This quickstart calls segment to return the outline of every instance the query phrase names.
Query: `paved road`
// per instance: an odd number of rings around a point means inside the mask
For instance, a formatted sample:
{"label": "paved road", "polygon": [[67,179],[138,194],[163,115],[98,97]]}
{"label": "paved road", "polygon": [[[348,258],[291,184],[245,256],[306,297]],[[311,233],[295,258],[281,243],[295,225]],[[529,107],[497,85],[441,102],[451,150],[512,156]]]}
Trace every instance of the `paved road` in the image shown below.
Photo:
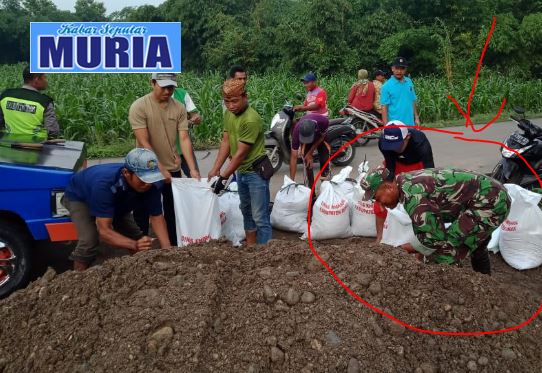
{"label": "paved road", "polygon": [[[451,167],[462,168],[485,173],[490,173],[500,157],[498,146],[492,144],[476,143],[471,143],[454,139],[454,135],[427,130],[426,133],[432,145],[436,167]],[[514,122],[503,122],[494,124],[481,133],[475,133],[470,128],[460,127],[449,127],[441,130],[457,132],[462,132],[464,138],[501,141],[518,128]],[[370,165],[374,166],[381,163],[383,158],[377,147],[376,141],[372,140],[367,146],[356,148],[356,158],[352,165],[354,170],[351,176],[355,178],[357,167],[363,160],[366,155]],[[206,175],[212,166],[217,153],[216,149],[208,151],[197,151],[196,155],[202,174]],[[283,176],[289,173],[288,166],[283,164],[282,169],[271,179],[271,191],[272,199],[283,183]],[[101,163],[116,162],[123,161],[118,158],[115,159],[89,160],[89,165]],[[302,182],[303,173],[299,165],[296,180]],[[542,118],[533,120],[537,124],[542,125]],[[332,173],[337,173],[340,169],[335,167]]]}

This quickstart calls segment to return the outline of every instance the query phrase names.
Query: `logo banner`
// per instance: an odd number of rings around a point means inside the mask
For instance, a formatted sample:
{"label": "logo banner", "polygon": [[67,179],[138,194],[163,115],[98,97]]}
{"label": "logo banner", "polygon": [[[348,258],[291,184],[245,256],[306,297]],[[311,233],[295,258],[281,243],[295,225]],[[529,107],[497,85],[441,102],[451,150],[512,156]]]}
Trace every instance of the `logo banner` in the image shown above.
{"label": "logo banner", "polygon": [[181,22],[30,22],[30,70],[34,73],[144,73],[159,71],[181,73]]}

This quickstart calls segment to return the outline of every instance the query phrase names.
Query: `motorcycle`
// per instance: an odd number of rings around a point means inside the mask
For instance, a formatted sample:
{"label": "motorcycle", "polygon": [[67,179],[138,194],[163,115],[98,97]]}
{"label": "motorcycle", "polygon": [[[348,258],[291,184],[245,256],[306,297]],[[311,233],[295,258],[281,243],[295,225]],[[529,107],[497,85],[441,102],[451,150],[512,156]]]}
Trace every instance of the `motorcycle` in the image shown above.
{"label": "motorcycle", "polygon": [[[348,105],[341,110],[347,117],[341,122],[345,124],[352,124],[355,128],[356,136],[372,129],[379,128],[383,128],[383,123],[378,117],[371,113],[365,112]],[[372,140],[378,140],[380,136],[380,131],[375,131],[360,137],[357,141],[357,145],[364,146]]]}
{"label": "motorcycle", "polygon": [[[523,132],[516,131],[503,142],[508,148],[513,149],[523,157],[536,172],[538,176],[542,178],[542,129],[525,118],[525,109],[518,107],[513,109],[521,117],[511,116],[512,119]],[[510,183],[519,185],[524,188],[529,189],[540,187],[538,180],[519,156],[515,153],[501,146],[501,152],[502,158],[492,172],[491,176],[502,183]]]}
{"label": "motorcycle", "polygon": [[[289,163],[290,159],[291,141],[291,128],[295,114],[292,103],[286,102],[281,111],[275,114],[271,122],[270,130],[265,133],[265,149],[273,167],[274,172],[278,171],[283,163]],[[352,140],[356,135],[355,129],[352,125],[344,123],[344,120],[330,120],[330,124],[326,132],[325,137],[326,142],[331,146],[330,154],[333,155],[345,144]],[[355,157],[355,149],[350,143],[330,162],[337,166],[346,166],[350,164]],[[317,154],[315,150],[314,159],[318,159]],[[302,162],[301,158],[298,163]]]}

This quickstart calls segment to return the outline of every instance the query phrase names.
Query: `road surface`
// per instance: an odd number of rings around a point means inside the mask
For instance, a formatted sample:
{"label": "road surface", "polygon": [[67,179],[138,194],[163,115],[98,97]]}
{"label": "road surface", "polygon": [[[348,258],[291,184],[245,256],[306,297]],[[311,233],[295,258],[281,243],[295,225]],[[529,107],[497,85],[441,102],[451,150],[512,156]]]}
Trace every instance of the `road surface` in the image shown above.
{"label": "road surface", "polygon": [[[431,143],[436,167],[450,167],[461,168],[486,173],[490,173],[500,158],[499,146],[492,144],[466,142],[454,139],[454,135],[428,130],[424,132],[426,133]],[[439,130],[463,133],[462,137],[472,139],[482,139],[502,142],[508,135],[518,129],[514,122],[508,122],[496,123],[480,133],[473,132],[471,128],[459,127],[448,127]],[[356,159],[351,165],[354,169],[351,175],[353,177],[357,176],[357,167],[363,160],[366,155],[371,167],[381,164],[383,157],[378,149],[376,140],[372,140],[365,146],[356,148]],[[217,148],[207,151],[197,151],[196,155],[202,176],[206,176],[212,166],[217,154]],[[288,165],[284,164],[279,171],[271,180],[271,196],[272,200],[283,183],[283,176],[289,174]],[[88,165],[113,162],[122,162],[121,158],[90,160]],[[304,178],[300,164],[296,177],[296,181],[302,183]],[[542,125],[542,118],[533,120],[537,125]],[[332,167],[333,174],[339,173],[340,168]]]}

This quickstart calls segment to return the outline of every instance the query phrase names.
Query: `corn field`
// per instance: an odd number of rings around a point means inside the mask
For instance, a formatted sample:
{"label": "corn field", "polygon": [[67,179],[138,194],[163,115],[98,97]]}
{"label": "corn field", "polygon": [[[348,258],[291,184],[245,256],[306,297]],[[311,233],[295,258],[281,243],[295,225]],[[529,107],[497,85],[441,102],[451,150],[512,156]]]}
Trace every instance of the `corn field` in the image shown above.
{"label": "corn field", "polygon": [[[81,140],[96,146],[116,144],[133,138],[131,128],[127,118],[129,108],[134,100],[150,92],[150,74],[48,74],[49,87],[46,93],[53,97],[59,122],[65,138]],[[506,113],[514,106],[522,106],[531,112],[542,113],[542,81],[513,79],[483,70],[479,80],[471,111],[472,115],[496,113],[503,97],[507,97]],[[188,91],[202,114],[203,123],[194,130],[193,136],[198,146],[209,146],[217,143],[221,136],[222,128],[222,109],[220,91],[223,76],[217,73],[198,75],[189,72],[180,74],[178,84]],[[414,78],[420,116],[424,125],[436,122],[447,123],[461,118],[455,107],[447,97],[450,93],[465,109],[472,82],[468,79],[449,82],[444,78],[430,77]],[[268,73],[263,75],[249,75],[248,89],[250,103],[262,116],[267,125],[287,99],[296,102],[296,96],[306,94],[298,76],[286,73]],[[345,103],[349,88],[355,80],[354,76],[336,75],[321,77],[319,84],[328,91],[328,103],[332,116],[337,116],[339,110]],[[0,69],[0,91],[21,85],[23,65],[2,65]]]}

